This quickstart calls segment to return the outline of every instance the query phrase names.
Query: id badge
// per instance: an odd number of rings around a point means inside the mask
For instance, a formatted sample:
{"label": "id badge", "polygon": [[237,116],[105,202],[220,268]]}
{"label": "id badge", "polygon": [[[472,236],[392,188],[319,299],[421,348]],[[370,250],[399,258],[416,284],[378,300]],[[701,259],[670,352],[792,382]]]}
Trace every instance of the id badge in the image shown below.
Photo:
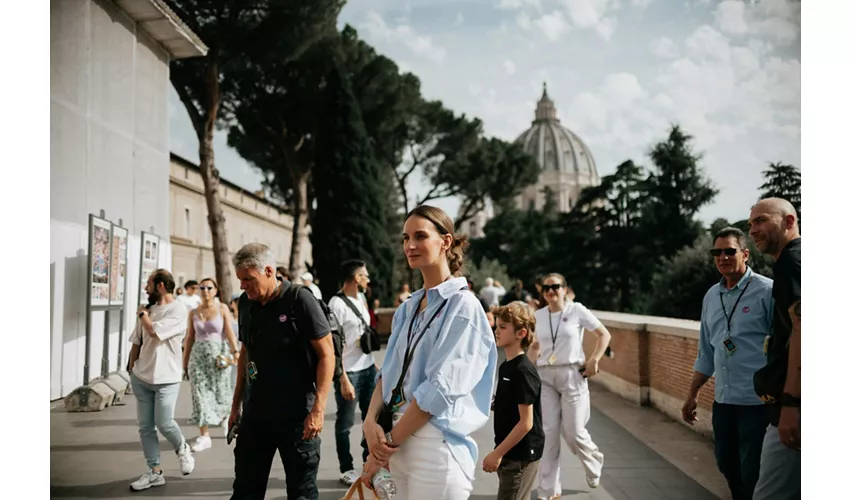
{"label": "id badge", "polygon": [[733,342],[731,338],[727,337],[723,342],[723,344],[726,349],[726,351],[728,355],[732,355],[737,349],[737,345]]}
{"label": "id badge", "polygon": [[249,382],[252,382],[256,380],[258,373],[257,368],[255,362],[251,361],[247,364],[246,368]]}
{"label": "id badge", "polygon": [[548,359],[548,364],[550,365],[554,365],[557,360],[556,356],[553,353]]}

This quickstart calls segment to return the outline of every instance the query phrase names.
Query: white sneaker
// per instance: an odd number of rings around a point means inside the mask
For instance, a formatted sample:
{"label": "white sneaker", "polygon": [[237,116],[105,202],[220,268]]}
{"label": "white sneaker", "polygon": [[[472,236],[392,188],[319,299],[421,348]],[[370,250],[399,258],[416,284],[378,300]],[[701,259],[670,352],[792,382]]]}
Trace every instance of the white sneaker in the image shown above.
{"label": "white sneaker", "polygon": [[161,486],[165,484],[165,477],[161,470],[160,473],[154,473],[153,470],[150,470],[144,474],[137,480],[130,485],[131,490],[136,491],[141,491],[156,486]]}
{"label": "white sneaker", "polygon": [[195,465],[195,461],[190,448],[184,441],[182,448],[176,452],[179,466],[182,474],[187,475],[193,472]]}
{"label": "white sneaker", "polygon": [[340,482],[348,486],[352,485],[357,479],[360,475],[354,470],[350,470],[341,474],[339,478]]}
{"label": "white sneaker", "polygon": [[191,446],[191,451],[195,453],[211,448],[212,444],[211,437],[209,436],[199,436]]}

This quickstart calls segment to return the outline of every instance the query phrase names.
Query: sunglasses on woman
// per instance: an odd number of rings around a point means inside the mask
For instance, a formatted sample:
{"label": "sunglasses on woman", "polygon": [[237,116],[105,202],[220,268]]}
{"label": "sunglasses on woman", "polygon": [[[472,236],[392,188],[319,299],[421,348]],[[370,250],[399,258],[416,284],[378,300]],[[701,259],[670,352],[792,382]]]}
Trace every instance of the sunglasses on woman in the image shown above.
{"label": "sunglasses on woman", "polygon": [[739,249],[735,248],[725,248],[721,249],[716,248],[710,249],[710,253],[713,257],[717,257],[723,254],[730,256],[735,256]]}
{"label": "sunglasses on woman", "polygon": [[563,286],[560,284],[555,284],[549,285],[545,284],[541,286],[543,292],[547,292],[550,290],[557,291]]}
{"label": "sunglasses on woman", "polygon": [[204,291],[210,291],[214,289],[214,287],[212,286],[198,286],[199,290]]}

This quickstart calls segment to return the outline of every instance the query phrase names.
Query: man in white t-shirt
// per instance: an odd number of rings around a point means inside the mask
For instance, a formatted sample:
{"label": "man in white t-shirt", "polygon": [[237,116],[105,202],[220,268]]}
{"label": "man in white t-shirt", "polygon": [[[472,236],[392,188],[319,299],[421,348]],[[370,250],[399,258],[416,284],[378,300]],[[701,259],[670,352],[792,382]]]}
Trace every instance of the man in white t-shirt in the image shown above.
{"label": "man in white t-shirt", "polygon": [[157,429],[175,449],[181,473],[186,476],[194,470],[194,458],[174,417],[175,408],[182,378],[182,344],[188,324],[188,310],[172,296],[176,284],[170,272],[160,269],[150,275],[145,289],[151,304],[140,306],[137,314],[139,319],[130,339],[132,346],[128,368],[130,372],[132,388],[137,402],[137,416],[142,447],[149,470],[129,486],[132,490],[138,491],[165,484],[165,478],[160,463],[160,452]]}
{"label": "man in white t-shirt", "polygon": [[177,301],[185,305],[188,311],[192,311],[200,306],[201,302],[200,294],[198,292],[198,281],[190,280],[184,284],[184,293],[178,296],[177,297]]}
{"label": "man in white t-shirt", "polygon": [[[343,263],[341,275],[343,283],[342,291],[330,299],[328,306],[334,314],[342,328],[345,339],[342,362],[344,371],[339,381],[335,381],[335,393],[337,408],[337,414],[335,425],[336,449],[340,467],[340,482],[350,486],[360,475],[355,469],[350,449],[350,430],[354,423],[355,407],[359,403],[362,418],[365,418],[376,384],[377,369],[372,354],[365,354],[360,346],[360,339],[366,330],[370,318],[366,302],[359,297],[369,283],[369,276],[365,262],[357,260],[351,260]],[[362,456],[365,464],[368,455],[368,450],[364,439]]]}

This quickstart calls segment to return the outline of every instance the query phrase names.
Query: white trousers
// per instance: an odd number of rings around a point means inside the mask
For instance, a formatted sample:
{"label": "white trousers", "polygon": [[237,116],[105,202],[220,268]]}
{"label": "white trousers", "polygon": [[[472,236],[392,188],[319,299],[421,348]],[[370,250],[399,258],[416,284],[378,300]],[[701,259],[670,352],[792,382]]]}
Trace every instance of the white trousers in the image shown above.
{"label": "white trousers", "polygon": [[577,365],[537,367],[542,383],[541,394],[542,420],[545,437],[545,443],[538,474],[538,496],[547,497],[561,494],[560,467],[562,455],[561,436],[566,443],[570,451],[577,456],[583,467],[587,477],[594,479],[601,477],[603,457],[586,429],[586,425],[590,417],[590,402],[587,381],[580,373]]}
{"label": "white trousers", "polygon": [[[473,486],[450,451],[442,432],[429,422],[410,436],[394,455],[390,459],[390,473],[396,485],[397,491],[397,500],[467,500],[472,492]],[[394,425],[398,422],[400,415],[395,414]]]}

